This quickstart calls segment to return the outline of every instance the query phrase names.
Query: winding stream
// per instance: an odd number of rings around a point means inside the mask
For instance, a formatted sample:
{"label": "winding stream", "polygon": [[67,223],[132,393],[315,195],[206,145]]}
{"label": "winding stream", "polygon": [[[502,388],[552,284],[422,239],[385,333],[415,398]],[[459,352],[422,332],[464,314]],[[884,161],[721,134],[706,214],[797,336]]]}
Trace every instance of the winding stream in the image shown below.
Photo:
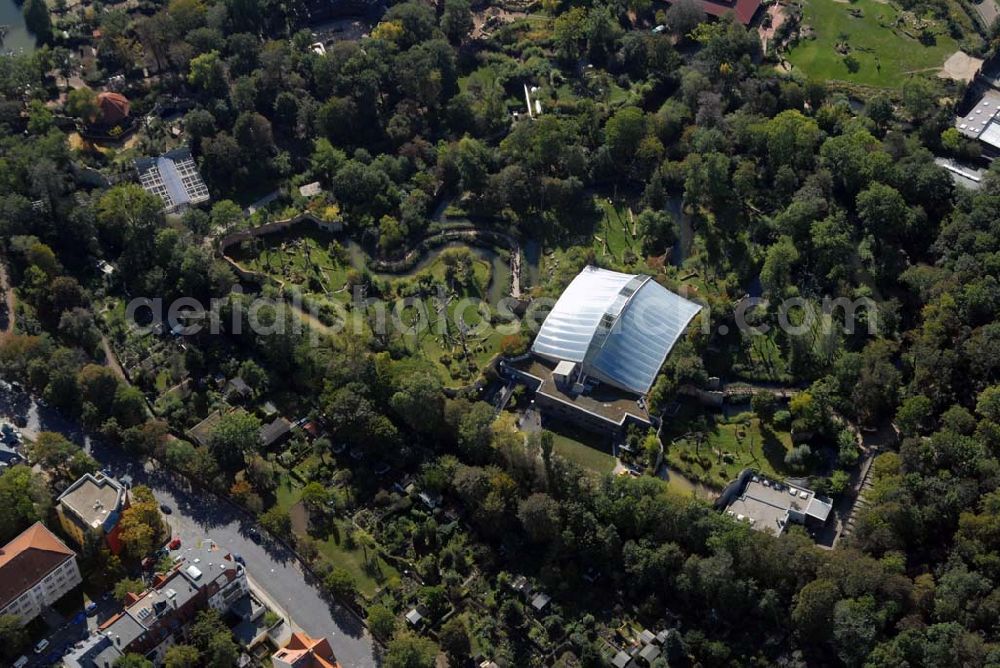
{"label": "winding stream", "polygon": [[[503,257],[494,249],[455,241],[438,246],[426,252],[413,268],[404,273],[373,273],[377,277],[390,280],[413,276],[433,265],[445,249],[463,247],[468,248],[476,259],[487,262],[491,267],[490,278],[486,291],[485,299],[491,304],[495,304],[505,297],[509,296],[510,292],[512,275],[509,261]],[[353,267],[363,269],[367,255],[361,247],[352,240],[347,243]]]}

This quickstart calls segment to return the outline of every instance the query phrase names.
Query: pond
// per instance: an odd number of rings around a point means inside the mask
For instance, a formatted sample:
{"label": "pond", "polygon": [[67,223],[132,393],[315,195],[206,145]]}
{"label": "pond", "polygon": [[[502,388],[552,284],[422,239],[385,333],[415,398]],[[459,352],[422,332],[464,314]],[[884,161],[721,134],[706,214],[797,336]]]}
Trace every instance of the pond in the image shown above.
{"label": "pond", "polygon": [[669,199],[666,208],[668,213],[678,222],[677,237],[671,255],[671,264],[677,267],[681,267],[684,261],[689,254],[693,240],[693,230],[691,224],[690,216],[683,210],[683,198],[674,197]]}
{"label": "pond", "polygon": [[35,50],[36,45],[34,36],[27,30],[22,12],[21,5],[11,0],[0,0],[0,26],[5,26],[7,31],[0,45],[0,53],[7,55],[13,53],[29,53]]}
{"label": "pond", "polygon": [[542,246],[540,242],[530,239],[524,241],[522,245],[522,249],[524,260],[522,267],[522,289],[527,289],[538,285],[540,280],[540,271],[542,252]]}

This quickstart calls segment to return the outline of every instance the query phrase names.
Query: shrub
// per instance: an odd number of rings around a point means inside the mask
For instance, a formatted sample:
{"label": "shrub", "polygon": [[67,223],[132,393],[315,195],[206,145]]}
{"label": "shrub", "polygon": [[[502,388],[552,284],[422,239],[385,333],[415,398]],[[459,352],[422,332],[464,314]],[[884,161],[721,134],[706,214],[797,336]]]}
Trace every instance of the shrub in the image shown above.
{"label": "shrub", "polygon": [[812,455],[812,449],[807,445],[801,445],[794,448],[787,453],[784,459],[785,465],[790,469],[794,471],[800,471],[805,469]]}

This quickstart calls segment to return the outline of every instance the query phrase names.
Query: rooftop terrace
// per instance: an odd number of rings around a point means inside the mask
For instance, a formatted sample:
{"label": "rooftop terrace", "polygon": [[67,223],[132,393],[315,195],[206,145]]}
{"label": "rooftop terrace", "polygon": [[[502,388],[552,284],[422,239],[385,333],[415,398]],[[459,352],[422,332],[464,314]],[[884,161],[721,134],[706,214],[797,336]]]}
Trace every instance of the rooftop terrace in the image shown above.
{"label": "rooftop terrace", "polygon": [[977,104],[964,115],[956,118],[955,126],[961,134],[974,139],[978,139],[992,146],[1000,148],[1000,92],[993,90],[987,90]]}
{"label": "rooftop terrace", "polygon": [[117,481],[99,474],[95,475],[86,474],[70,486],[59,498],[60,503],[69,510],[84,524],[94,529],[101,527],[108,519],[111,514],[121,510],[125,497],[125,488]]}
{"label": "rooftop terrace", "polygon": [[556,365],[533,357],[513,366],[541,381],[537,392],[574,408],[585,411],[615,424],[622,424],[628,415],[645,422],[649,422],[649,414],[644,403],[640,403],[640,397],[617,389],[609,385],[601,383],[580,393],[565,391],[558,387],[551,375]]}
{"label": "rooftop terrace", "polygon": [[784,531],[789,521],[802,523],[808,518],[815,522],[824,523],[829,515],[832,506],[828,500],[816,496],[813,491],[770,480],[754,474],[748,480],[741,493],[731,501],[726,511],[728,515],[739,521],[749,522],[755,529],[770,532],[778,535]]}

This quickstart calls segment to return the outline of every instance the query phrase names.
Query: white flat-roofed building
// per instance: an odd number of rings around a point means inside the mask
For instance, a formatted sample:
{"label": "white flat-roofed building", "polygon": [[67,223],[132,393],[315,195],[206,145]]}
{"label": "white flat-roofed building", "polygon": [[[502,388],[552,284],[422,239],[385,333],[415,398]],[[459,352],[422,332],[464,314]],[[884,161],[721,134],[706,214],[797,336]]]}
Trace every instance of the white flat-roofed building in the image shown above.
{"label": "white flat-roofed building", "polygon": [[779,535],[784,532],[790,522],[815,527],[825,524],[832,510],[832,502],[827,498],[817,496],[812,490],[772,480],[754,473],[747,473],[739,483],[742,487],[735,497],[730,500],[726,508],[726,514],[737,521],[748,523],[755,529]]}
{"label": "white flat-roofed building", "polygon": [[980,99],[965,115],[956,117],[955,126],[961,134],[972,139],[978,139],[984,146],[984,150],[1000,152],[1000,91],[990,89],[986,91]]}
{"label": "white flat-roofed building", "polygon": [[94,474],[87,473],[71,485],[58,497],[57,512],[64,531],[82,548],[89,548],[95,539],[104,539],[113,554],[119,554],[122,549],[119,524],[123,512],[128,506],[127,488],[116,480],[100,473]]}

